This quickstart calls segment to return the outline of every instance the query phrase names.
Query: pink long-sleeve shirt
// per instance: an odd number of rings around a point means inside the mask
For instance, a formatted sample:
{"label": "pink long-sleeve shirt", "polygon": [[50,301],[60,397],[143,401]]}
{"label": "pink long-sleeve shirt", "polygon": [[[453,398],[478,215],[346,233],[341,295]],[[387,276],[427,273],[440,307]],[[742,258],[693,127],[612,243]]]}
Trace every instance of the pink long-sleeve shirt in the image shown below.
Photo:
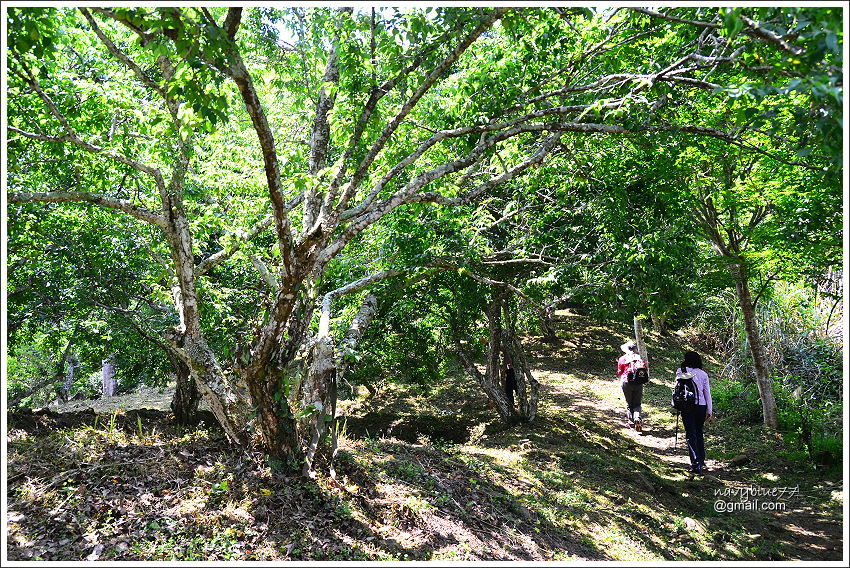
{"label": "pink long-sleeve shirt", "polygon": [[[686,371],[694,374],[693,380],[697,395],[697,404],[706,406],[706,414],[713,414],[713,410],[711,394],[708,375],[703,369],[686,367]],[[682,374],[680,367],[677,371],[677,376]]]}

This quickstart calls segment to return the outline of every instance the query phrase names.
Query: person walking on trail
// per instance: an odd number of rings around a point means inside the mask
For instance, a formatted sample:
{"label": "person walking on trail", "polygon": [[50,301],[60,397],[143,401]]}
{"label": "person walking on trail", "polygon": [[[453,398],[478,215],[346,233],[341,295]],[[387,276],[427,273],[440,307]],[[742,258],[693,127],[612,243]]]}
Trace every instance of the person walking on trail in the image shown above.
{"label": "person walking on trail", "polygon": [[518,390],[515,372],[512,365],[512,361],[509,355],[505,354],[503,361],[503,367],[504,387],[506,398],[510,407],[514,408],[514,391],[518,394]]}
{"label": "person walking on trail", "polygon": [[690,459],[690,466],[687,472],[701,475],[708,471],[705,462],[704,424],[711,421],[713,411],[711,394],[708,375],[703,369],[703,363],[700,355],[693,351],[686,351],[682,365],[677,370],[677,380],[691,378],[695,397],[694,404],[688,406],[681,412]]}
{"label": "person walking on trail", "polygon": [[643,390],[643,383],[636,380],[636,372],[638,368],[646,369],[646,363],[640,358],[635,341],[629,341],[620,346],[624,354],[618,358],[618,372],[627,407],[627,428],[633,428],[638,432],[642,432],[641,406]]}

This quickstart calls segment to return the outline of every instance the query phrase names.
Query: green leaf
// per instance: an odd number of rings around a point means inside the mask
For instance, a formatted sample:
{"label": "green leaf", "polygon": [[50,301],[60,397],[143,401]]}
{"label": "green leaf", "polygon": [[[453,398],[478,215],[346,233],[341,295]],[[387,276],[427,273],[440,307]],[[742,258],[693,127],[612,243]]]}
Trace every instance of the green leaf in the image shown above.
{"label": "green leaf", "polygon": [[741,8],[721,8],[721,12],[723,19],[725,35],[730,39],[734,39],[743,29],[745,25],[743,21],[740,17]]}

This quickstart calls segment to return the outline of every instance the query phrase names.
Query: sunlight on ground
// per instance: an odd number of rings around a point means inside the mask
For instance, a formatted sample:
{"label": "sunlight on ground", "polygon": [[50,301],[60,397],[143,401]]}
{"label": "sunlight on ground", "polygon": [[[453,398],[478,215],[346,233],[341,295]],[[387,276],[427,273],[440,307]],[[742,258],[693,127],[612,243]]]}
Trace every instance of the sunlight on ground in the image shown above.
{"label": "sunlight on ground", "polygon": [[598,543],[613,560],[646,561],[657,561],[662,559],[646,550],[642,543],[633,539],[633,538],[615,526],[594,524],[588,527],[588,532],[596,543]]}

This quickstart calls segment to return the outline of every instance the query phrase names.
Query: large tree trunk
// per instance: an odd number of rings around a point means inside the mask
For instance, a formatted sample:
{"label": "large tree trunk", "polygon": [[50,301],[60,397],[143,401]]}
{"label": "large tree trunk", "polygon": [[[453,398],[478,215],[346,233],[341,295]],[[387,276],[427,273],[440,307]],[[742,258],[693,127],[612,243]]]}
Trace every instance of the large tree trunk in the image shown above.
{"label": "large tree trunk", "polygon": [[730,265],[730,269],[735,280],[737,295],[742,313],[745,331],[756,374],[756,380],[763,411],[764,424],[774,429],[778,427],[777,408],[769,369],[759,333],[754,305],[748,282],[748,275],[745,267],[739,263]]}
{"label": "large tree trunk", "polygon": [[[284,280],[277,292],[275,301],[270,309],[266,326],[260,330],[251,347],[250,360],[245,369],[245,379],[257,417],[262,448],[270,456],[290,466],[300,462],[302,455],[295,408],[300,402],[300,393],[307,371],[309,353],[305,349],[307,345],[307,326],[312,316],[312,299],[304,296],[297,300],[294,281],[302,282],[300,276]],[[284,335],[289,340],[283,345],[281,339]]]}
{"label": "large tree trunk", "polygon": [[302,412],[306,412],[305,418],[300,426],[303,432],[303,439],[311,438],[305,451],[305,461],[302,472],[311,477],[315,476],[314,460],[320,441],[333,417],[330,409],[335,409],[335,391],[334,387],[337,379],[337,367],[334,358],[334,347],[331,337],[323,333],[323,327],[320,323],[320,336],[313,346],[310,365],[303,391]]}
{"label": "large tree trunk", "polygon": [[377,298],[371,293],[366,295],[358,312],[353,319],[347,331],[336,348],[329,333],[331,295],[325,295],[317,340],[312,350],[310,368],[304,388],[303,406],[315,409],[301,424],[303,440],[310,436],[310,441],[305,451],[305,464],[302,472],[309,477],[315,477],[315,458],[320,442],[326,433],[331,433],[331,449],[330,454],[331,474],[335,475],[333,468],[333,460],[336,454],[337,432],[337,423],[336,410],[338,381],[345,373],[348,362],[347,355],[354,350],[362,338],[363,334],[377,312]]}
{"label": "large tree trunk", "polygon": [[194,379],[191,375],[191,371],[188,365],[181,359],[177,353],[173,353],[169,351],[167,354],[172,365],[176,376],[176,383],[174,395],[170,406],[176,420],[179,424],[186,425],[193,423],[196,415],[200,400],[200,394]]}
{"label": "large tree trunk", "polygon": [[183,348],[191,375],[194,379],[201,395],[208,404],[217,420],[231,440],[238,445],[245,445],[243,430],[248,418],[238,411],[244,409],[245,401],[241,401],[216,361],[215,355],[202,336],[188,336],[183,339]]}
{"label": "large tree trunk", "polygon": [[293,392],[297,392],[303,370],[296,360],[285,370],[267,369],[263,372],[246,375],[246,380],[257,415],[257,423],[261,437],[263,450],[270,456],[292,466],[299,461],[301,452],[298,440],[296,419],[291,410],[287,395]]}

